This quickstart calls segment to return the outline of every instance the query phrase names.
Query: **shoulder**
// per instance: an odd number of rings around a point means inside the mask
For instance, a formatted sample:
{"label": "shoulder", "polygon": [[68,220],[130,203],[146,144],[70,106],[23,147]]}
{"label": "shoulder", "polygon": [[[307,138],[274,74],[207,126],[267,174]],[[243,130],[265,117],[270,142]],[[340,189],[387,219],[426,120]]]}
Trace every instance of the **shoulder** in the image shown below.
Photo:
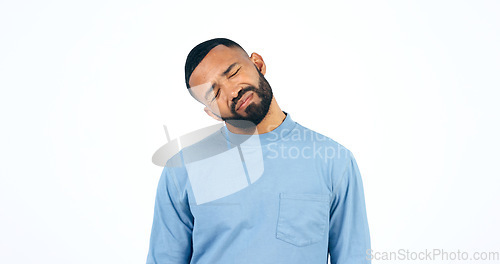
{"label": "shoulder", "polygon": [[296,139],[297,141],[299,138],[303,141],[308,145],[312,145],[318,148],[318,147],[324,149],[324,152],[328,154],[328,159],[333,157],[347,161],[351,159],[353,156],[352,152],[346,147],[335,140],[321,133],[315,131],[300,124],[296,122],[297,126],[296,124],[294,131],[292,131],[291,138],[292,140]]}
{"label": "shoulder", "polygon": [[169,142],[168,147],[170,148],[164,148],[162,155],[166,156],[163,167],[162,174],[160,181],[164,180],[169,181],[169,179],[177,180],[185,179],[187,175],[186,165],[192,162],[203,159],[213,151],[217,151],[217,146],[222,146],[220,139],[220,130],[216,130],[216,131],[202,136],[198,135],[188,134],[175,139]]}
{"label": "shoulder", "polygon": [[[169,158],[165,164],[165,167],[174,168],[185,167],[186,164],[190,163],[210,157],[222,152],[227,149],[227,143],[221,133],[220,129],[214,132],[203,137],[197,141],[191,138],[181,137],[179,141],[179,144],[182,148],[170,158]],[[194,141],[196,143],[190,143]]]}
{"label": "shoulder", "polygon": [[292,139],[294,136],[297,141],[299,136],[304,143],[302,147],[308,149],[303,152],[313,159],[316,164],[318,169],[326,178],[326,180],[332,187],[339,184],[345,176],[345,172],[349,170],[354,160],[353,153],[346,147],[335,140],[321,133],[317,132],[298,123],[297,124],[294,129],[295,130],[291,136]]}
{"label": "shoulder", "polygon": [[204,137],[192,144],[182,147],[183,138],[185,143],[190,141],[193,142],[193,139],[186,140],[182,137],[178,139],[182,148],[179,150],[174,148],[174,154],[165,162],[160,179],[160,186],[168,186],[178,193],[183,193],[187,192],[189,184],[188,169],[189,164],[198,161],[205,159],[210,156],[223,152],[224,147],[223,140],[221,140],[221,135],[220,130],[218,130]]}

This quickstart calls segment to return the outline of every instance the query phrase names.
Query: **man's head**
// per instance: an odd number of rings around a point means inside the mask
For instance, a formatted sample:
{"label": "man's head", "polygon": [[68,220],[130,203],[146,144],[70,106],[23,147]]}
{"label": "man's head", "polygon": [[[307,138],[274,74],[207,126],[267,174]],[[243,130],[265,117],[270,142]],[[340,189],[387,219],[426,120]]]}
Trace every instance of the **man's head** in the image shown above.
{"label": "man's head", "polygon": [[205,112],[217,120],[225,121],[236,127],[245,128],[258,125],[268,113],[273,97],[271,88],[264,76],[266,68],[262,57],[254,52],[250,57],[240,45],[228,39],[218,38],[201,43],[191,50],[187,58],[185,68],[185,79],[187,88],[194,98],[205,105]]}

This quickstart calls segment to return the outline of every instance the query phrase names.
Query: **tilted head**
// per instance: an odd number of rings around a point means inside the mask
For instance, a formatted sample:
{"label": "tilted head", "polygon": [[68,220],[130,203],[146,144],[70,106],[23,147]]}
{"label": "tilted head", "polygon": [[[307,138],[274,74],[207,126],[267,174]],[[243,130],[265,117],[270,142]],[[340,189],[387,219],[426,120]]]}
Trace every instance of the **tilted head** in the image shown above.
{"label": "tilted head", "polygon": [[185,81],[191,95],[205,106],[205,112],[217,120],[225,121],[236,127],[246,127],[258,125],[267,114],[273,97],[271,87],[264,77],[265,71],[265,64],[261,56],[254,52],[250,57],[239,44],[229,39],[217,38],[200,43],[192,49],[187,58],[185,66]]}

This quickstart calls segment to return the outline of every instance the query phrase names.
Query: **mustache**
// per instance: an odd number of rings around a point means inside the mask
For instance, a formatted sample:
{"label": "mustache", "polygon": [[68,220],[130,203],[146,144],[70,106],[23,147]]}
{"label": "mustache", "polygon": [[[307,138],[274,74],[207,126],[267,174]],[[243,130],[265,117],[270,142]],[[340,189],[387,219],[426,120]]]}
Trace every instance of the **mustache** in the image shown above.
{"label": "mustache", "polygon": [[233,99],[233,107],[231,108],[235,108],[235,107],[237,103],[242,97],[246,92],[251,91],[252,91],[260,95],[260,91],[255,87],[253,86],[249,86],[239,91],[238,96]]}

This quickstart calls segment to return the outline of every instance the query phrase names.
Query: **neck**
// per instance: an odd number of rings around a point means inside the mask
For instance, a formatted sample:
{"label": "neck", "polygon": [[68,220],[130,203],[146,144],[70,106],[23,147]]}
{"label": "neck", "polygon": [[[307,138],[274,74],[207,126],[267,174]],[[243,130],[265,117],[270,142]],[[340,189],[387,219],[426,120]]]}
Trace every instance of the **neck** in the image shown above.
{"label": "neck", "polygon": [[231,125],[226,122],[226,125],[229,131],[236,134],[249,134],[247,135],[256,134],[261,134],[269,132],[273,130],[277,127],[282,123],[286,116],[280,108],[276,101],[273,95],[270,107],[268,112],[262,121],[255,127],[245,129],[237,127]]}

